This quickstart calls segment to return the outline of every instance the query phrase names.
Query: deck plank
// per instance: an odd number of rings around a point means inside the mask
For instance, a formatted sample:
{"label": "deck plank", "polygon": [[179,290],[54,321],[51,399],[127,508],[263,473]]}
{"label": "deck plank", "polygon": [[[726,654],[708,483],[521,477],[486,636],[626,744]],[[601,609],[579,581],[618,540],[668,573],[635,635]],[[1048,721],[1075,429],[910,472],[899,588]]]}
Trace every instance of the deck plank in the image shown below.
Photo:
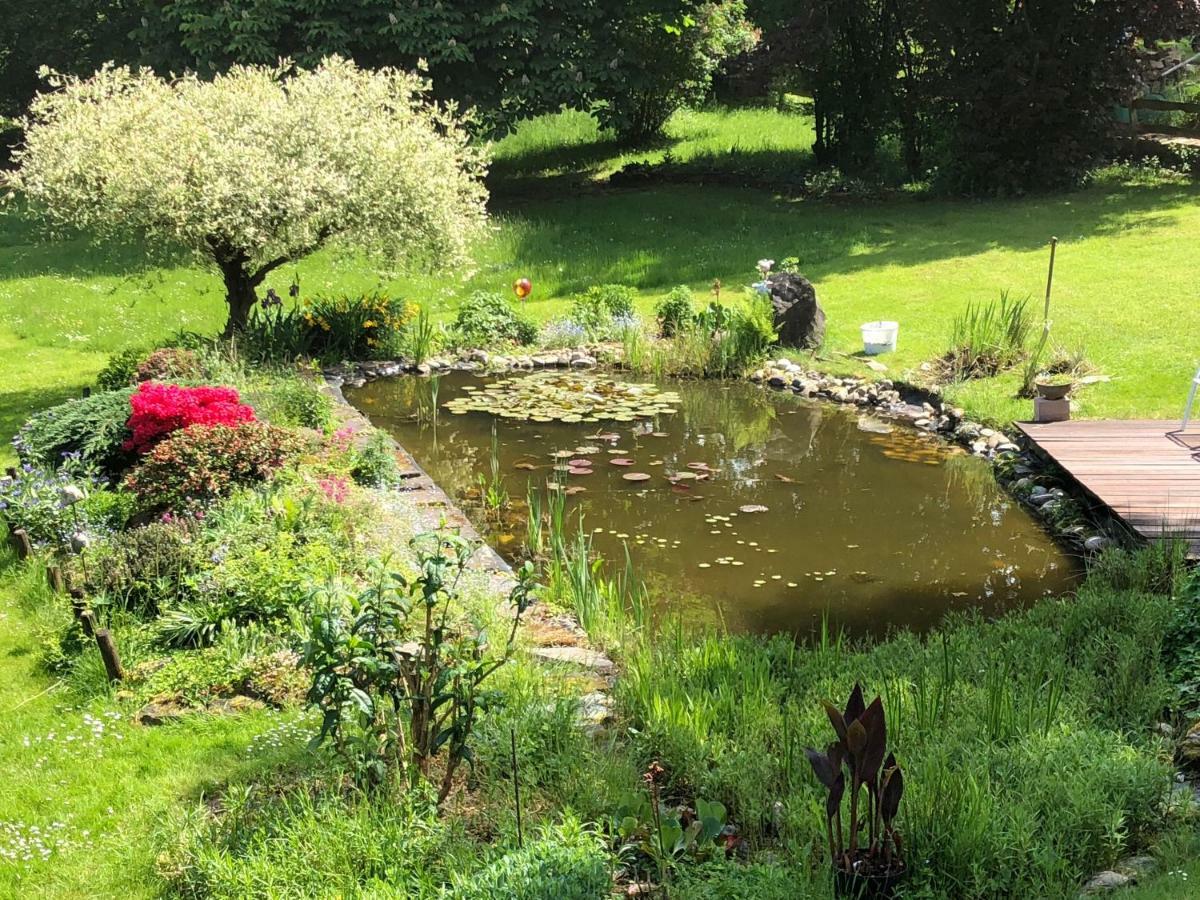
{"label": "deck plank", "polygon": [[1062,467],[1081,487],[1147,540],[1181,537],[1189,542],[1192,557],[1200,557],[1200,429],[1178,434],[1178,421],[1152,420],[1085,420],[1053,423],[1020,423],[1016,425],[1037,451]]}

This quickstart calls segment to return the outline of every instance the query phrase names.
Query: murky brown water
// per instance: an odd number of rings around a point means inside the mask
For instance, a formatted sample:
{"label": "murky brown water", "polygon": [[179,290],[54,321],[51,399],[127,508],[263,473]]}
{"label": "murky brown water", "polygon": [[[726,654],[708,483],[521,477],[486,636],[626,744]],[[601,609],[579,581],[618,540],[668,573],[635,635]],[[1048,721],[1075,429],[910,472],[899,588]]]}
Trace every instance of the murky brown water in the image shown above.
{"label": "murky brown water", "polygon": [[[668,381],[660,386],[681,396],[678,413],[637,422],[539,423],[497,418],[487,413],[448,414],[443,405],[488,380],[457,372],[437,379],[386,379],[346,392],[349,400],[395,436],[451,495],[479,497],[479,476],[491,476],[494,421],[498,470],[511,497],[523,500],[529,485],[555,479],[552,453],[592,445],[593,474],[566,476],[566,484],[586,489],[568,498],[570,510],[582,509],[596,549],[609,560],[624,560],[624,544],[658,602],[694,621],[722,621],[733,630],[809,632],[823,615],[854,633],[880,634],[893,627],[929,628],[949,609],[981,608],[987,615],[1072,587],[1076,566],[1027,513],[998,487],[988,465],[922,434],[859,413],[738,382]],[[516,556],[521,535],[493,534],[501,551]],[[708,465],[711,477],[671,483],[666,476],[676,472],[707,473],[691,463]],[[632,484],[621,476],[634,471],[652,475],[649,481]],[[633,466],[612,465],[614,456],[633,460]],[[618,434],[616,441],[596,439],[599,433]],[[751,504],[765,511],[739,512]]]}

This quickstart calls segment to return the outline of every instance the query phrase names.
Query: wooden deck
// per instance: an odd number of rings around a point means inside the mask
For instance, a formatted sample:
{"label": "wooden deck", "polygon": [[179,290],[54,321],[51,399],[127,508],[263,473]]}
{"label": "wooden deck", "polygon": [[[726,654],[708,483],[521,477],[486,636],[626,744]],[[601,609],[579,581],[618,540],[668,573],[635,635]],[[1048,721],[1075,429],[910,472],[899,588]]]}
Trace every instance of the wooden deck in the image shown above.
{"label": "wooden deck", "polygon": [[1043,424],[1021,423],[1017,426],[1040,452],[1058,464],[1090,494],[1146,539],[1184,538],[1191,544],[1191,556],[1200,557],[1200,422],[1190,426],[1187,434],[1178,434],[1179,420],[1087,420]]}

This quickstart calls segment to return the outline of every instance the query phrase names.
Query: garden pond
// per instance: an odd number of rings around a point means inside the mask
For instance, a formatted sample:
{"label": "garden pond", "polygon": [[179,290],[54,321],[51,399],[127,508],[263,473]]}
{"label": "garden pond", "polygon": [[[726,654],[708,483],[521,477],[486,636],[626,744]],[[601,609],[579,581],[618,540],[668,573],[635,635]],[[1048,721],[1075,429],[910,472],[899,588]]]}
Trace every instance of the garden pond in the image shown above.
{"label": "garden pond", "polygon": [[[432,378],[386,378],[346,391],[347,399],[395,437],[448,493],[460,499],[502,555],[520,557],[525,534],[523,512],[529,488],[563,490],[573,530],[580,514],[598,555],[623,565],[626,551],[661,609],[684,614],[685,621],[721,623],[735,631],[809,633],[824,618],[854,634],[881,634],[893,627],[929,628],[951,609],[977,608],[989,616],[1071,588],[1078,573],[1075,563],[995,480],[989,464],[924,433],[858,410],[775,392],[746,382],[663,380],[654,385],[572,372],[488,376],[456,372]],[[485,496],[501,497],[501,485],[515,514],[488,516]]]}

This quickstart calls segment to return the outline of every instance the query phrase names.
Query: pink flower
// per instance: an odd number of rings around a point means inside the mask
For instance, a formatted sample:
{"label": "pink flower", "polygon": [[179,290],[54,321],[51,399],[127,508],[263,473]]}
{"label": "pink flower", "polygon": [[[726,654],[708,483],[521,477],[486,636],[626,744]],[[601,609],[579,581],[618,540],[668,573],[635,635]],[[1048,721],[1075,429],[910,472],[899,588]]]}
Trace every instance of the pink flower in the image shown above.
{"label": "pink flower", "polygon": [[329,476],[318,480],[318,486],[325,495],[327,499],[339,505],[343,504],[349,496],[350,487],[347,479],[342,476]]}
{"label": "pink flower", "polygon": [[143,383],[131,398],[132,413],[127,423],[133,436],[123,445],[125,449],[144,454],[169,434],[192,425],[211,426],[232,426],[256,420],[253,409],[241,402],[237,391],[233,388],[209,386],[188,387],[151,381]]}

